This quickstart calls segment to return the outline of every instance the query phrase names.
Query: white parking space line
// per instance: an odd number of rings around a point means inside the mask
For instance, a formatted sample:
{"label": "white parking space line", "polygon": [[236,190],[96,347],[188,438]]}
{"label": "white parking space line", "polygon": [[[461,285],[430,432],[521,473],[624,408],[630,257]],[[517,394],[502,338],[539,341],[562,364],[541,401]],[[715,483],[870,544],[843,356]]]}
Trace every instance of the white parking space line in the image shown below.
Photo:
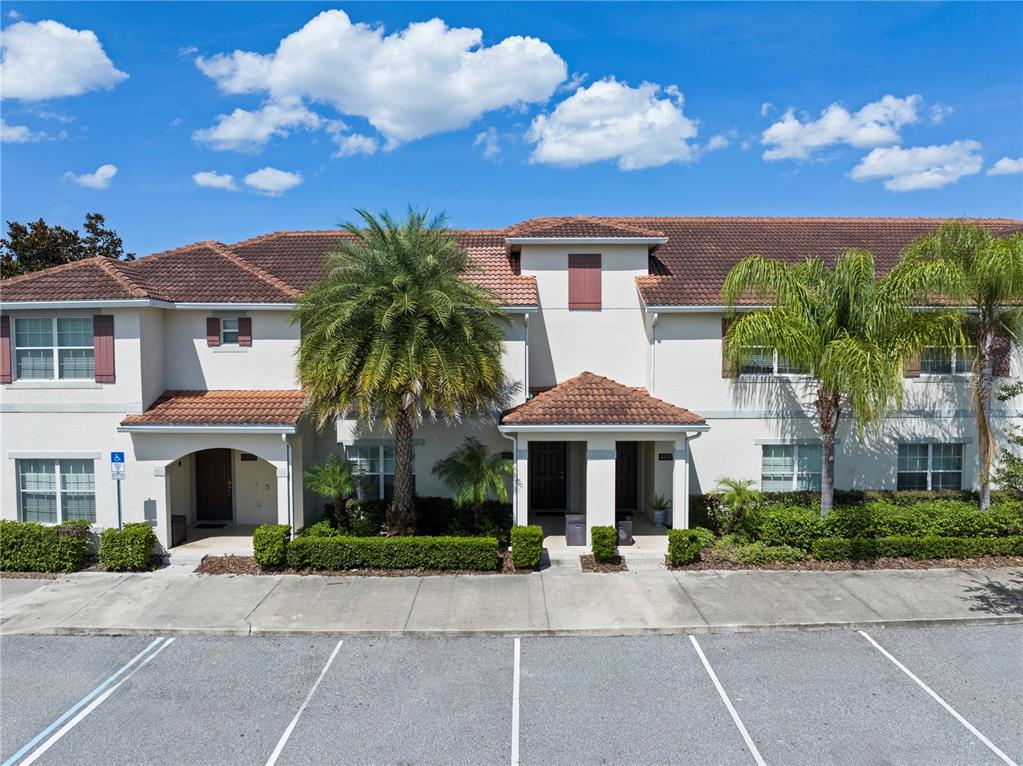
{"label": "white parking space line", "polygon": [[766,766],[765,762],[733,705],[701,648],[695,636],[689,634],[689,639],[700,658],[704,667],[718,692],[758,766]]}
{"label": "white parking space line", "polygon": [[967,729],[983,743],[1008,766],[1019,766],[1014,761],[962,716],[934,691],[897,659],[886,650],[864,630],[857,631],[876,649],[911,679]]}
{"label": "white parking space line", "polygon": [[520,760],[519,750],[520,728],[520,667],[521,647],[520,638],[514,638],[514,645],[512,708],[512,729],[511,752],[511,766],[519,766]]}
{"label": "white parking space line", "polygon": [[[11,766],[31,751],[45,739],[49,737],[23,764],[30,764],[100,704],[104,701],[129,677],[174,640],[157,637],[133,658],[94,689],[6,760],[1,766]],[[113,687],[107,688],[145,657],[146,659]],[[51,738],[50,735],[60,727]]]}
{"label": "white parking space line", "polygon": [[305,710],[336,657],[344,641],[339,640],[310,690],[293,718],[285,730],[267,761],[265,766],[272,766],[276,763],[295,728],[302,714]]}

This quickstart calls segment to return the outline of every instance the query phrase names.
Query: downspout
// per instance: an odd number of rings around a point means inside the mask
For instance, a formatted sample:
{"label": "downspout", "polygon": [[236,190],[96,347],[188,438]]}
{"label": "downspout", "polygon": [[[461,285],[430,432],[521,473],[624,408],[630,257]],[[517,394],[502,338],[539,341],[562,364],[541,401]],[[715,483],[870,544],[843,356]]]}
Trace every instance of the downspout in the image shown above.
{"label": "downspout", "polygon": [[523,373],[524,399],[528,401],[529,395],[529,350],[528,346],[529,340],[529,314],[527,311],[524,315],[524,368]]}
{"label": "downspout", "polygon": [[294,490],[293,483],[293,461],[292,446],[287,437],[287,435],[282,433],[281,437],[286,447],[287,473],[287,478],[288,496],[287,498],[288,524],[291,529],[292,537],[295,533],[293,514],[293,494]]}
{"label": "downspout", "polygon": [[499,431],[503,437],[512,441],[513,447],[513,481],[512,494],[513,516],[513,526],[518,524],[517,506],[518,488],[518,441],[517,434],[509,435]]}
{"label": "downspout", "polygon": [[659,317],[659,312],[652,312],[651,333],[650,361],[649,378],[649,389],[651,396],[656,396],[655,387],[655,353],[657,338],[657,324]]}

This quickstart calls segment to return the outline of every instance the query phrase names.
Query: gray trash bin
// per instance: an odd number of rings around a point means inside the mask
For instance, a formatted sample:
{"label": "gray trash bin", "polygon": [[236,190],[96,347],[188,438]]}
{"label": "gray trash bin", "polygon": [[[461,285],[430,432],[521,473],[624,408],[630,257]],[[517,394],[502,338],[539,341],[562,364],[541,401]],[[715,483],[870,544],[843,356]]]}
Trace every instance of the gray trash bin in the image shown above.
{"label": "gray trash bin", "polygon": [[171,547],[185,543],[187,539],[187,516],[174,514],[171,518]]}
{"label": "gray trash bin", "polygon": [[586,519],[585,514],[565,514],[565,526],[566,544],[570,546],[586,546]]}
{"label": "gray trash bin", "polygon": [[633,523],[631,518],[623,518],[616,521],[617,535],[617,544],[620,546],[628,546],[634,544],[633,535]]}

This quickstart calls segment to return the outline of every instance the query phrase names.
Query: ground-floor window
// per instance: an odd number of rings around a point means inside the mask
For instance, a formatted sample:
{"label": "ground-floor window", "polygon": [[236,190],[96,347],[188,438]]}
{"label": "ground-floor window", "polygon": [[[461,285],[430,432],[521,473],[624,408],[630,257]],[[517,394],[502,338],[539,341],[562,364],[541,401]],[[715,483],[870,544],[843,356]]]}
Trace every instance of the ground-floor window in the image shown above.
{"label": "ground-floor window", "polygon": [[45,523],[56,523],[74,520],[85,520],[95,523],[96,516],[94,461],[79,459],[23,459],[17,461],[18,487],[18,500],[21,520]]}
{"label": "ground-floor window", "polygon": [[958,490],[962,488],[963,444],[954,444],[907,443],[898,445],[897,478],[897,490]]}
{"label": "ground-floor window", "polygon": [[770,492],[797,491],[814,491],[820,489],[822,457],[821,446],[810,444],[791,444],[787,445],[762,445],[762,474],[761,487],[763,491]]}
{"label": "ground-floor window", "polygon": [[[347,448],[347,457],[353,463],[360,478],[358,494],[360,499],[378,499],[389,500],[393,498],[394,475],[394,448],[390,445],[354,445]],[[415,468],[414,451],[412,466],[414,482]]]}

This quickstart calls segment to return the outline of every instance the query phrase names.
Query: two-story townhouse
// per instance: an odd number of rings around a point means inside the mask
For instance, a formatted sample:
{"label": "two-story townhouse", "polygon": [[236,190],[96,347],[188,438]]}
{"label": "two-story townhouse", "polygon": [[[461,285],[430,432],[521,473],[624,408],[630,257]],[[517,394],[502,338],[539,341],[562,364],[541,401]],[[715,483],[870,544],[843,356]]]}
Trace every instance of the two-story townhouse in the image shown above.
{"label": "two-story townhouse", "polygon": [[[707,491],[724,475],[756,479],[765,490],[814,489],[820,481],[820,451],[805,379],[767,348],[740,371],[723,363],[721,285],[732,264],[754,252],[791,261],[815,255],[830,261],[849,246],[872,250],[882,273],[894,266],[904,245],[942,222],[936,219],[537,218],[503,230],[464,231],[459,236],[478,268],[469,277],[498,291],[508,315],[504,361],[512,392],[502,411],[481,422],[427,423],[416,432],[415,479],[420,495],[445,494],[430,468],[470,434],[514,458],[514,520],[558,529],[566,513],[583,514],[587,525],[612,524],[620,513],[645,515],[658,494],[673,502],[668,524],[687,526],[689,495]],[[336,231],[277,232],[231,245],[203,242],[125,263],[93,258],[4,281],[0,286],[0,501],[3,517],[47,522],[86,517],[101,527],[148,519],[165,547],[179,542],[187,528],[280,521],[298,527],[319,515],[319,500],[302,488],[302,471],[334,451],[353,459],[367,478],[365,492],[387,498],[394,466],[391,438],[346,419],[318,433],[302,415],[303,396],[295,377],[295,357],[302,329],[289,320],[296,299],[323,274],[324,255],[341,235]],[[942,349],[924,349],[919,368],[907,369],[905,407],[864,443],[857,440],[846,418],[836,458],[836,486],[845,488],[971,488],[977,467],[968,365]],[[1023,230],[1021,221],[991,220],[982,223],[1000,234]],[[998,360],[997,375],[1020,374],[1016,354]],[[125,455],[124,481],[111,480],[111,453]],[[1011,401],[995,412],[999,431],[1019,409]]]}

